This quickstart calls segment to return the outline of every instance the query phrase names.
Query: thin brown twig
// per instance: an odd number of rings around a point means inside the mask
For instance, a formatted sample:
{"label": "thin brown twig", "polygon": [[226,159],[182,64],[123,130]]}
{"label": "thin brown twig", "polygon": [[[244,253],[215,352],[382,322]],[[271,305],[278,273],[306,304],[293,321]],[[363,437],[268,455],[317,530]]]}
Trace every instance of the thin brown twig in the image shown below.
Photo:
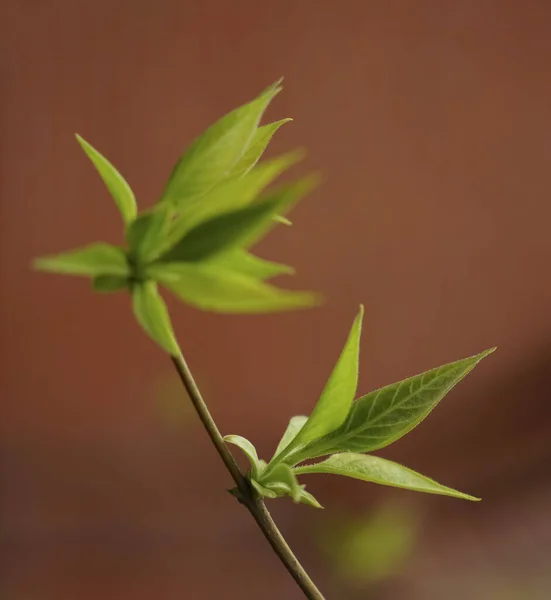
{"label": "thin brown twig", "polygon": [[238,465],[223,439],[212,417],[187,364],[182,354],[171,357],[174,365],[196,411],[213,444],[234,481],[240,493],[240,502],[247,508],[265,537],[278,557],[305,595],[310,600],[324,600],[323,596],[292,551],[274,522],[262,499],[257,496],[247,480],[240,471]]}

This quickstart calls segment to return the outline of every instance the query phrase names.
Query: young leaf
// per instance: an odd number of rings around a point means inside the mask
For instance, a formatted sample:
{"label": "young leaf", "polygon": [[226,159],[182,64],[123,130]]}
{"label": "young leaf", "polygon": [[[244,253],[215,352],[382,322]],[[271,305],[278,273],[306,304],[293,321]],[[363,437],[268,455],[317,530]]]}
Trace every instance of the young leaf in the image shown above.
{"label": "young leaf", "polygon": [[308,416],[293,416],[290,420],[288,425],[275,451],[274,456],[279,455],[291,442],[302,428],[308,419]]}
{"label": "young leaf", "polygon": [[273,225],[274,216],[288,207],[311,189],[315,180],[311,178],[304,178],[271,193],[268,197],[249,206],[227,213],[220,215],[200,224],[187,233],[174,248],[162,256],[160,260],[167,262],[196,262],[206,260],[217,254],[236,247],[248,247],[264,235]]}
{"label": "young leaf", "polygon": [[111,275],[125,276],[129,275],[129,269],[124,252],[119,248],[106,243],[99,242],[60,254],[42,257],[35,260],[33,264],[34,269],[62,274],[86,276]]}
{"label": "young leaf", "polygon": [[93,290],[100,293],[110,293],[129,288],[128,278],[119,276],[107,275],[101,275],[93,277],[92,284]]}
{"label": "young leaf", "polygon": [[421,422],[450,390],[474,368],[480,360],[495,350],[494,348],[469,358],[450,363],[370,393],[354,402],[346,421],[337,429],[324,437],[314,441],[302,448],[297,449],[297,453],[292,458],[295,464],[305,459],[341,451],[368,452],[385,447],[405,435]]}
{"label": "young leaf", "polygon": [[281,89],[279,80],[263,92],[251,102],[228,113],[199,136],[184,153],[175,166],[160,201],[170,203],[175,206],[181,205],[206,193],[227,176],[247,149],[261,117],[269,103]]}
{"label": "young leaf", "polygon": [[323,509],[323,507],[315,497],[304,489],[302,489],[299,498],[299,502],[315,508]]}
{"label": "young leaf", "polygon": [[116,204],[123,218],[124,224],[129,224],[135,217],[137,213],[136,201],[133,192],[127,182],[111,163],[80,136],[77,133],[76,138],[82,149],[92,162],[107,188]]}
{"label": "young leaf", "polygon": [[240,248],[235,248],[227,252],[218,255],[212,259],[212,264],[222,269],[248,276],[261,280],[265,280],[280,275],[286,274],[291,275],[295,273],[294,268],[289,266],[265,260],[258,257]]}
{"label": "young leaf", "polygon": [[[293,497],[293,493],[290,487],[286,483],[279,481],[272,482],[269,487],[265,487],[252,478],[251,480],[251,484],[259,495],[261,497],[272,499],[284,496],[288,496]],[[323,507],[314,496],[305,490],[303,486],[299,486],[300,490],[297,502],[316,508],[322,509]]]}
{"label": "young leaf", "polygon": [[173,356],[177,356],[180,351],[173,332],[168,312],[165,304],[158,292],[156,284],[150,281],[136,283],[132,289],[132,298],[133,310],[137,320],[146,333],[166,351]]}
{"label": "young leaf", "polygon": [[280,457],[276,456],[273,460],[276,462],[292,452],[296,448],[326,435],[338,428],[346,419],[351,407],[357,387],[359,364],[359,346],[363,313],[363,305],[357,314],[344,347],[313,411],[307,421],[284,451]]}
{"label": "young leaf", "polygon": [[131,223],[126,232],[126,238],[131,256],[139,263],[146,263],[157,258],[162,251],[164,241],[164,237],[169,221],[169,212],[164,206],[158,206],[152,210],[142,213]]}
{"label": "young leaf", "polygon": [[254,133],[248,146],[244,154],[230,171],[230,177],[240,177],[244,175],[255,166],[275,133],[283,124],[292,121],[289,117],[276,122],[271,123],[258,127]]}
{"label": "young leaf", "polygon": [[479,499],[442,485],[401,465],[385,459],[374,456],[347,452],[333,455],[321,463],[294,468],[295,474],[323,473],[341,475],[369,482],[421,492],[451,496],[463,499],[475,501]]}
{"label": "young leaf", "polygon": [[251,466],[251,475],[253,479],[258,479],[261,470],[258,455],[255,446],[250,441],[243,437],[238,435],[228,435],[223,438],[225,442],[239,447],[247,457]]}
{"label": "young leaf", "polygon": [[261,313],[294,309],[316,305],[320,302],[317,296],[308,292],[298,292],[283,290],[259,281],[251,277],[226,271],[214,265],[196,265],[180,263],[155,263],[146,269],[146,275],[158,281],[183,301],[202,310],[225,313]]}
{"label": "young leaf", "polygon": [[268,477],[261,476],[257,482],[264,487],[275,491],[282,490],[284,494],[290,495],[294,502],[299,502],[304,486],[300,486],[292,469],[284,463],[278,463],[271,471]]}
{"label": "young leaf", "polygon": [[302,151],[293,151],[269,161],[265,161],[256,167],[245,176],[238,178],[234,177],[223,181],[202,197],[200,202],[187,206],[181,207],[178,216],[171,225],[166,241],[166,248],[169,249],[178,243],[184,235],[199,224],[221,215],[250,205],[260,192],[290,167],[302,158]]}
{"label": "young leaf", "polygon": [[251,479],[250,481],[253,487],[261,498],[265,498],[274,499],[282,495],[286,495],[286,492],[281,490],[277,491],[265,487],[258,483],[255,479]]}

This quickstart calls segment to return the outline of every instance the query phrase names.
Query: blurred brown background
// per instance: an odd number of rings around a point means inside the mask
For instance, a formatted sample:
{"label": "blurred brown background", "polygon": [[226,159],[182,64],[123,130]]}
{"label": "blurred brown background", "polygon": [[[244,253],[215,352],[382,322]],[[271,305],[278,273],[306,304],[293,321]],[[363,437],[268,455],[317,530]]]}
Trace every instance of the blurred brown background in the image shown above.
{"label": "blurred brown background", "polygon": [[[295,265],[299,275],[281,284],[324,291],[328,303],[313,311],[263,317],[216,317],[173,304],[178,336],[223,432],[250,436],[265,457],[273,449],[291,414],[309,412],[337,356],[360,301],[366,304],[360,392],[496,345],[500,349],[477,368],[418,430],[382,453],[447,484],[484,497],[480,505],[389,490],[334,477],[312,478],[308,485],[327,508],[323,512],[281,501],[272,506],[281,528],[330,599],[548,599],[551,595],[548,572],[551,555],[551,417],[549,383],[551,348],[551,168],[551,3],[544,0],[298,1],[148,0],[6,0],[0,8],[1,90],[0,270],[1,294],[1,383],[0,598],[7,600],[183,599],[301,597],[243,509],[224,491],[231,483],[181,392],[167,360],[133,323],[126,296],[93,297],[86,281],[30,273],[30,259],[98,239],[119,240],[120,220],[102,184],[72,137],[78,132],[114,162],[132,185],[142,206],[153,203],[182,148],[211,122],[283,75],[286,88],[270,108],[268,118],[294,117],[275,138],[270,154],[300,145],[310,150],[305,169],[322,170],[325,184],[293,212],[293,228],[279,228],[258,248],[261,255]],[[349,551],[357,564],[345,566]]]}

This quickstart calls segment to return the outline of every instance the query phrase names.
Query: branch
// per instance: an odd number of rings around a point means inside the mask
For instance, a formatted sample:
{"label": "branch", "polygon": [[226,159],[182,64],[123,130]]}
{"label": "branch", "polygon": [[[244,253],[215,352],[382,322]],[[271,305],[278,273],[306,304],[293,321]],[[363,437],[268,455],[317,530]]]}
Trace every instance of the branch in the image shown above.
{"label": "branch", "polygon": [[262,499],[257,496],[247,480],[240,471],[238,465],[223,439],[194,380],[190,370],[182,354],[170,357],[199,417],[212,442],[239,490],[241,496],[240,501],[247,508],[274,551],[290,574],[309,600],[324,600],[323,596],[293,553],[273,520]]}

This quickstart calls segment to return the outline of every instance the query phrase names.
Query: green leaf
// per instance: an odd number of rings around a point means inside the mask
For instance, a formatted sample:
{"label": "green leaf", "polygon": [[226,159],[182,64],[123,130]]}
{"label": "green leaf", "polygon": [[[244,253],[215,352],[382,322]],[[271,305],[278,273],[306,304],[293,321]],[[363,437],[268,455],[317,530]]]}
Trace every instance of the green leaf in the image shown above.
{"label": "green leaf", "polygon": [[301,448],[291,457],[295,464],[305,459],[341,451],[368,452],[385,447],[405,435],[421,422],[435,407],[446,394],[477,365],[479,361],[496,349],[492,348],[475,356],[444,365],[421,374],[372,392],[354,402],[346,420],[339,428],[325,436]]}
{"label": "green leaf", "polygon": [[86,276],[111,275],[127,276],[130,272],[124,252],[119,248],[106,243],[98,242],[60,254],[47,256],[36,259],[33,264],[34,269],[62,274]]}
{"label": "green leaf", "polygon": [[287,274],[291,275],[295,273],[294,268],[289,266],[265,260],[258,257],[240,248],[234,248],[234,249],[216,256],[211,260],[212,264],[222,269],[248,276],[261,280],[265,280],[280,275]]}
{"label": "green leaf", "polygon": [[319,297],[311,293],[282,290],[248,276],[229,272],[214,265],[198,265],[178,263],[155,263],[145,270],[146,275],[158,281],[183,301],[202,310],[225,313],[259,313],[288,310],[316,305],[319,301]]}
{"label": "green leaf", "polygon": [[292,442],[287,448],[285,454],[289,454],[293,449],[310,441],[315,440],[330,433],[343,424],[350,410],[356,392],[359,367],[359,349],[363,314],[364,310],[361,304],[358,314],[354,321],[347,340],[339,358],[331,374],[311,415]]}
{"label": "green leaf", "polygon": [[315,497],[304,489],[300,492],[299,502],[315,508],[323,509],[323,507]]}
{"label": "green leaf", "polygon": [[255,446],[250,441],[243,437],[238,435],[228,435],[223,438],[225,442],[239,447],[249,460],[251,467],[251,475],[254,479],[258,478],[261,470],[258,455]]}
{"label": "green leaf", "polygon": [[126,224],[130,223],[136,216],[137,210],[135,198],[132,190],[126,181],[113,165],[87,142],[83,138],[77,134],[76,138],[82,149],[92,162],[115,202]]}
{"label": "green leaf", "polygon": [[292,121],[291,117],[258,127],[254,133],[244,154],[234,166],[231,170],[230,176],[235,177],[240,177],[246,174],[258,161],[277,130],[285,123]]}
{"label": "green leaf", "polygon": [[151,210],[143,213],[138,216],[135,221],[131,223],[126,232],[126,238],[131,256],[139,263],[146,263],[157,258],[162,251],[166,232],[169,222],[170,215],[168,210],[163,206],[158,206]]}
{"label": "green leaf", "polygon": [[251,483],[253,487],[261,498],[265,498],[274,499],[284,494],[265,487],[258,483],[255,479],[250,479]]}
{"label": "green leaf", "polygon": [[180,351],[173,332],[167,308],[163,300],[158,292],[156,284],[150,281],[136,283],[132,289],[132,301],[134,314],[138,322],[151,339],[158,343],[166,352],[173,356],[179,355]]}
{"label": "green leaf", "polygon": [[427,493],[445,495],[475,501],[479,499],[442,485],[401,465],[379,457],[354,453],[342,453],[333,455],[321,463],[294,468],[295,474],[303,474],[320,473],[341,475],[373,483]]}
{"label": "green leaf", "polygon": [[286,449],[291,442],[302,428],[308,419],[308,416],[293,416],[290,420],[288,425],[275,451],[274,456],[278,455],[285,449]]}
{"label": "green leaf", "polygon": [[313,188],[314,178],[305,178],[283,187],[272,193],[265,198],[251,205],[213,218],[197,226],[184,236],[179,243],[159,259],[166,262],[196,262],[206,260],[220,253],[236,247],[249,247],[266,233],[274,224],[274,216],[289,206]]}
{"label": "green leaf", "polygon": [[312,507],[322,509],[323,507],[314,496],[305,490],[303,486],[293,486],[295,491],[294,493],[289,484],[282,481],[272,481],[269,485],[269,487],[264,486],[254,479],[249,480],[260,497],[275,499],[284,496],[288,496],[292,498],[295,492],[297,498],[296,502],[305,504]]}
{"label": "green leaf", "polygon": [[92,284],[93,290],[100,293],[111,293],[128,288],[129,282],[128,278],[126,277],[107,275],[102,275],[93,277]]}
{"label": "green leaf", "polygon": [[171,225],[166,242],[166,249],[170,248],[177,244],[184,236],[188,232],[199,224],[221,215],[250,205],[262,190],[289,168],[302,158],[303,153],[299,151],[293,151],[269,161],[264,162],[256,167],[245,176],[240,178],[231,178],[218,184],[197,203],[182,207],[178,216]]}
{"label": "green leaf", "polygon": [[258,479],[258,483],[265,488],[290,496],[294,502],[299,502],[304,486],[300,486],[292,469],[284,463],[280,463],[271,470],[269,477],[262,476]]}
{"label": "green leaf", "polygon": [[182,205],[206,193],[222,180],[226,178],[248,148],[262,115],[270,102],[281,89],[279,80],[263,92],[251,102],[234,110],[223,117],[211,126],[191,144],[181,157],[175,166],[160,201],[170,203],[174,206]]}

